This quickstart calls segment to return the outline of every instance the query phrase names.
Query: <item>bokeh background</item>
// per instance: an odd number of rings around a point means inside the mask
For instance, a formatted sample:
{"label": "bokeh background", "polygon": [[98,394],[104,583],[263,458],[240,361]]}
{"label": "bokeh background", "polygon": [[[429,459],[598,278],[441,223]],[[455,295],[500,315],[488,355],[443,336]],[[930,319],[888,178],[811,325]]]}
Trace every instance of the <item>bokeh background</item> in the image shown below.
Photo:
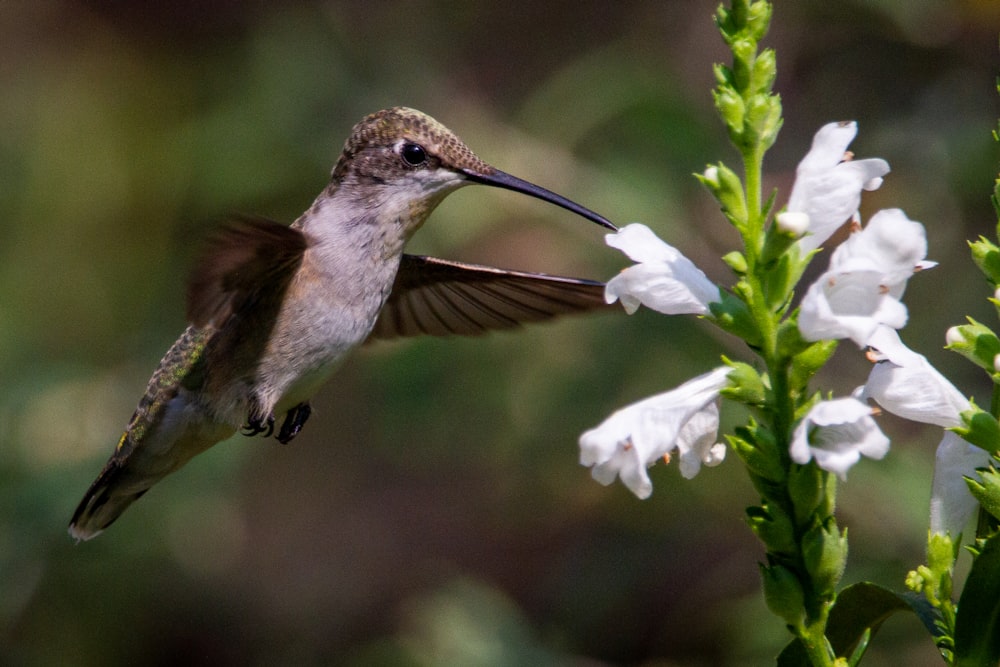
{"label": "bokeh background", "polygon": [[[749,359],[741,345],[693,318],[608,314],[465,340],[417,340],[371,346],[355,356],[314,401],[314,417],[294,444],[235,437],[161,483],[100,539],[76,546],[64,531],[71,512],[110,452],[163,351],[183,328],[183,283],[203,234],[231,213],[253,213],[291,222],[319,193],[353,123],[368,112],[400,103],[422,109],[451,127],[488,161],[623,222],[642,221],[686,252],[717,282],[732,282],[720,258],[737,240],[691,174],[720,159],[738,165],[711,107],[712,62],[728,59],[710,19],[716,2],[262,2],[40,2],[0,2],[0,662],[12,665],[237,664],[452,665],[766,665],[787,637],[760,599],[756,562],[764,555],[741,518],[756,498],[737,459],[684,481],[673,465],[653,468],[654,496],[640,502],[619,484],[602,488],[577,461],[577,435],[626,403],[666,389],[716,365],[720,354]],[[991,233],[996,221],[987,198],[997,171],[995,79],[1000,11],[993,0],[836,2],[779,2],[768,43],[777,49],[786,123],[766,166],[780,205],[815,129],[830,120],[857,119],[856,154],[889,159],[894,170],[880,190],[865,197],[863,213],[898,205],[926,225],[936,269],[911,281],[905,342],[929,356],[964,392],[984,398],[990,388],[967,364],[942,350],[945,329],[968,315],[994,322],[986,285],[967,259],[966,239]],[[605,278],[627,264],[595,227],[551,206],[507,192],[468,188],[448,198],[410,247],[415,251],[515,268]],[[850,530],[852,554],[845,583],[869,579],[896,588],[922,557],[933,450],[941,433],[885,416],[881,424],[895,443],[887,459],[855,466],[840,493],[840,521]],[[871,664],[938,664],[934,649],[915,619],[892,618],[874,643]],[[868,364],[849,342],[820,381],[841,394],[863,382]],[[743,416],[731,406],[723,408],[730,424]]]}

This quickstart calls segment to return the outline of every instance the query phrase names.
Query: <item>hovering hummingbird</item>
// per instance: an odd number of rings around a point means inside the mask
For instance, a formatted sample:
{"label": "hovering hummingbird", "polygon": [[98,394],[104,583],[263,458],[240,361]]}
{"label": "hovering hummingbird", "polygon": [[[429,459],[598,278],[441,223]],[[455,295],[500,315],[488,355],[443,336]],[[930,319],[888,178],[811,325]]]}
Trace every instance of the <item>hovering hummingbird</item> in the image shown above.
{"label": "hovering hummingbird", "polygon": [[263,219],[242,219],[224,226],[211,238],[187,285],[187,328],[162,359],[113,453],[73,514],[68,532],[80,541],[96,536],[157,481],[185,465],[192,457],[241,430],[246,435],[274,435],[281,444],[293,440],[310,416],[309,400],[351,351],[369,339],[419,335],[473,334],[605,306],[602,282],[512,271],[403,253],[405,244],[447,194],[463,186],[478,183],[517,191],[558,205],[613,231],[617,228],[605,218],[554,193],[493,168],[481,160],[453,132],[420,111],[399,107],[370,114],[354,127],[325,189],[291,227]]}

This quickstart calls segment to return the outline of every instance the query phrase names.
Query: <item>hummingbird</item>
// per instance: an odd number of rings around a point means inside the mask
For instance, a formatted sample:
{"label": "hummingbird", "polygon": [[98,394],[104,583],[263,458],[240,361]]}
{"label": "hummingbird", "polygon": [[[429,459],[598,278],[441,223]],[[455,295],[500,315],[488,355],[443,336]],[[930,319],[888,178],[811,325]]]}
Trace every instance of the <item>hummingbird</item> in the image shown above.
{"label": "hummingbird", "polygon": [[246,436],[263,435],[288,444],[301,430],[311,414],[310,399],[349,353],[369,340],[421,335],[475,335],[563,314],[605,308],[602,282],[502,269],[403,253],[405,245],[446,195],[466,185],[478,183],[519,192],[555,204],[608,229],[618,229],[609,220],[557,194],[496,169],[478,158],[454,133],[426,114],[397,106],[366,116],[354,127],[324,189],[306,211],[289,226],[262,218],[236,218],[211,235],[189,278],[186,295],[187,328],[164,355],[114,451],[72,516],[68,532],[79,541],[96,537],[160,479],[184,466],[191,458],[240,431]]}

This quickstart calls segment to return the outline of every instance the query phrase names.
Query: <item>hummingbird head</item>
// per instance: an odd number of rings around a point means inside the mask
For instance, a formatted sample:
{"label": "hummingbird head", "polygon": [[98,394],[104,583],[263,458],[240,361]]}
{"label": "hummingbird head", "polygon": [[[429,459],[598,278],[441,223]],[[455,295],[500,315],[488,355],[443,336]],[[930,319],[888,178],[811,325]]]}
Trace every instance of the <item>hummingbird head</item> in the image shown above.
{"label": "hummingbird head", "polygon": [[611,230],[618,229],[607,219],[559,195],[494,168],[480,159],[454,133],[434,119],[419,111],[403,107],[394,107],[367,116],[355,126],[332,173],[332,183],[339,185],[350,183],[353,190],[363,193],[369,207],[382,207],[395,212],[396,219],[411,222],[411,231],[419,227],[437,204],[449,193],[462,186],[477,183],[513,190],[544,200],[569,210]]}

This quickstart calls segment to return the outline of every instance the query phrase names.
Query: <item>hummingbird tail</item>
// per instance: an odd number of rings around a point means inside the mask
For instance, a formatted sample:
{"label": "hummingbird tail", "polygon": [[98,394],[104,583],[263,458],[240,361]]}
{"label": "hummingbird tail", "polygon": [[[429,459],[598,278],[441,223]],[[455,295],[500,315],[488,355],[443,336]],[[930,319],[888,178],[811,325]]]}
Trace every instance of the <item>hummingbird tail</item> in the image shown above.
{"label": "hummingbird tail", "polygon": [[125,510],[130,505],[147,491],[158,478],[151,480],[148,486],[139,490],[122,492],[116,482],[122,470],[121,464],[113,457],[107,464],[87,492],[75,511],[69,525],[69,534],[78,541],[84,541],[94,538],[117,519]]}
{"label": "hummingbird tail", "polygon": [[114,452],[75,510],[68,529],[71,536],[79,541],[92,539],[113,523],[128,507],[162,478],[184,466],[192,457],[232,435],[237,430],[229,425],[216,422],[165,420],[170,424],[167,428],[131,429],[126,431]]}

